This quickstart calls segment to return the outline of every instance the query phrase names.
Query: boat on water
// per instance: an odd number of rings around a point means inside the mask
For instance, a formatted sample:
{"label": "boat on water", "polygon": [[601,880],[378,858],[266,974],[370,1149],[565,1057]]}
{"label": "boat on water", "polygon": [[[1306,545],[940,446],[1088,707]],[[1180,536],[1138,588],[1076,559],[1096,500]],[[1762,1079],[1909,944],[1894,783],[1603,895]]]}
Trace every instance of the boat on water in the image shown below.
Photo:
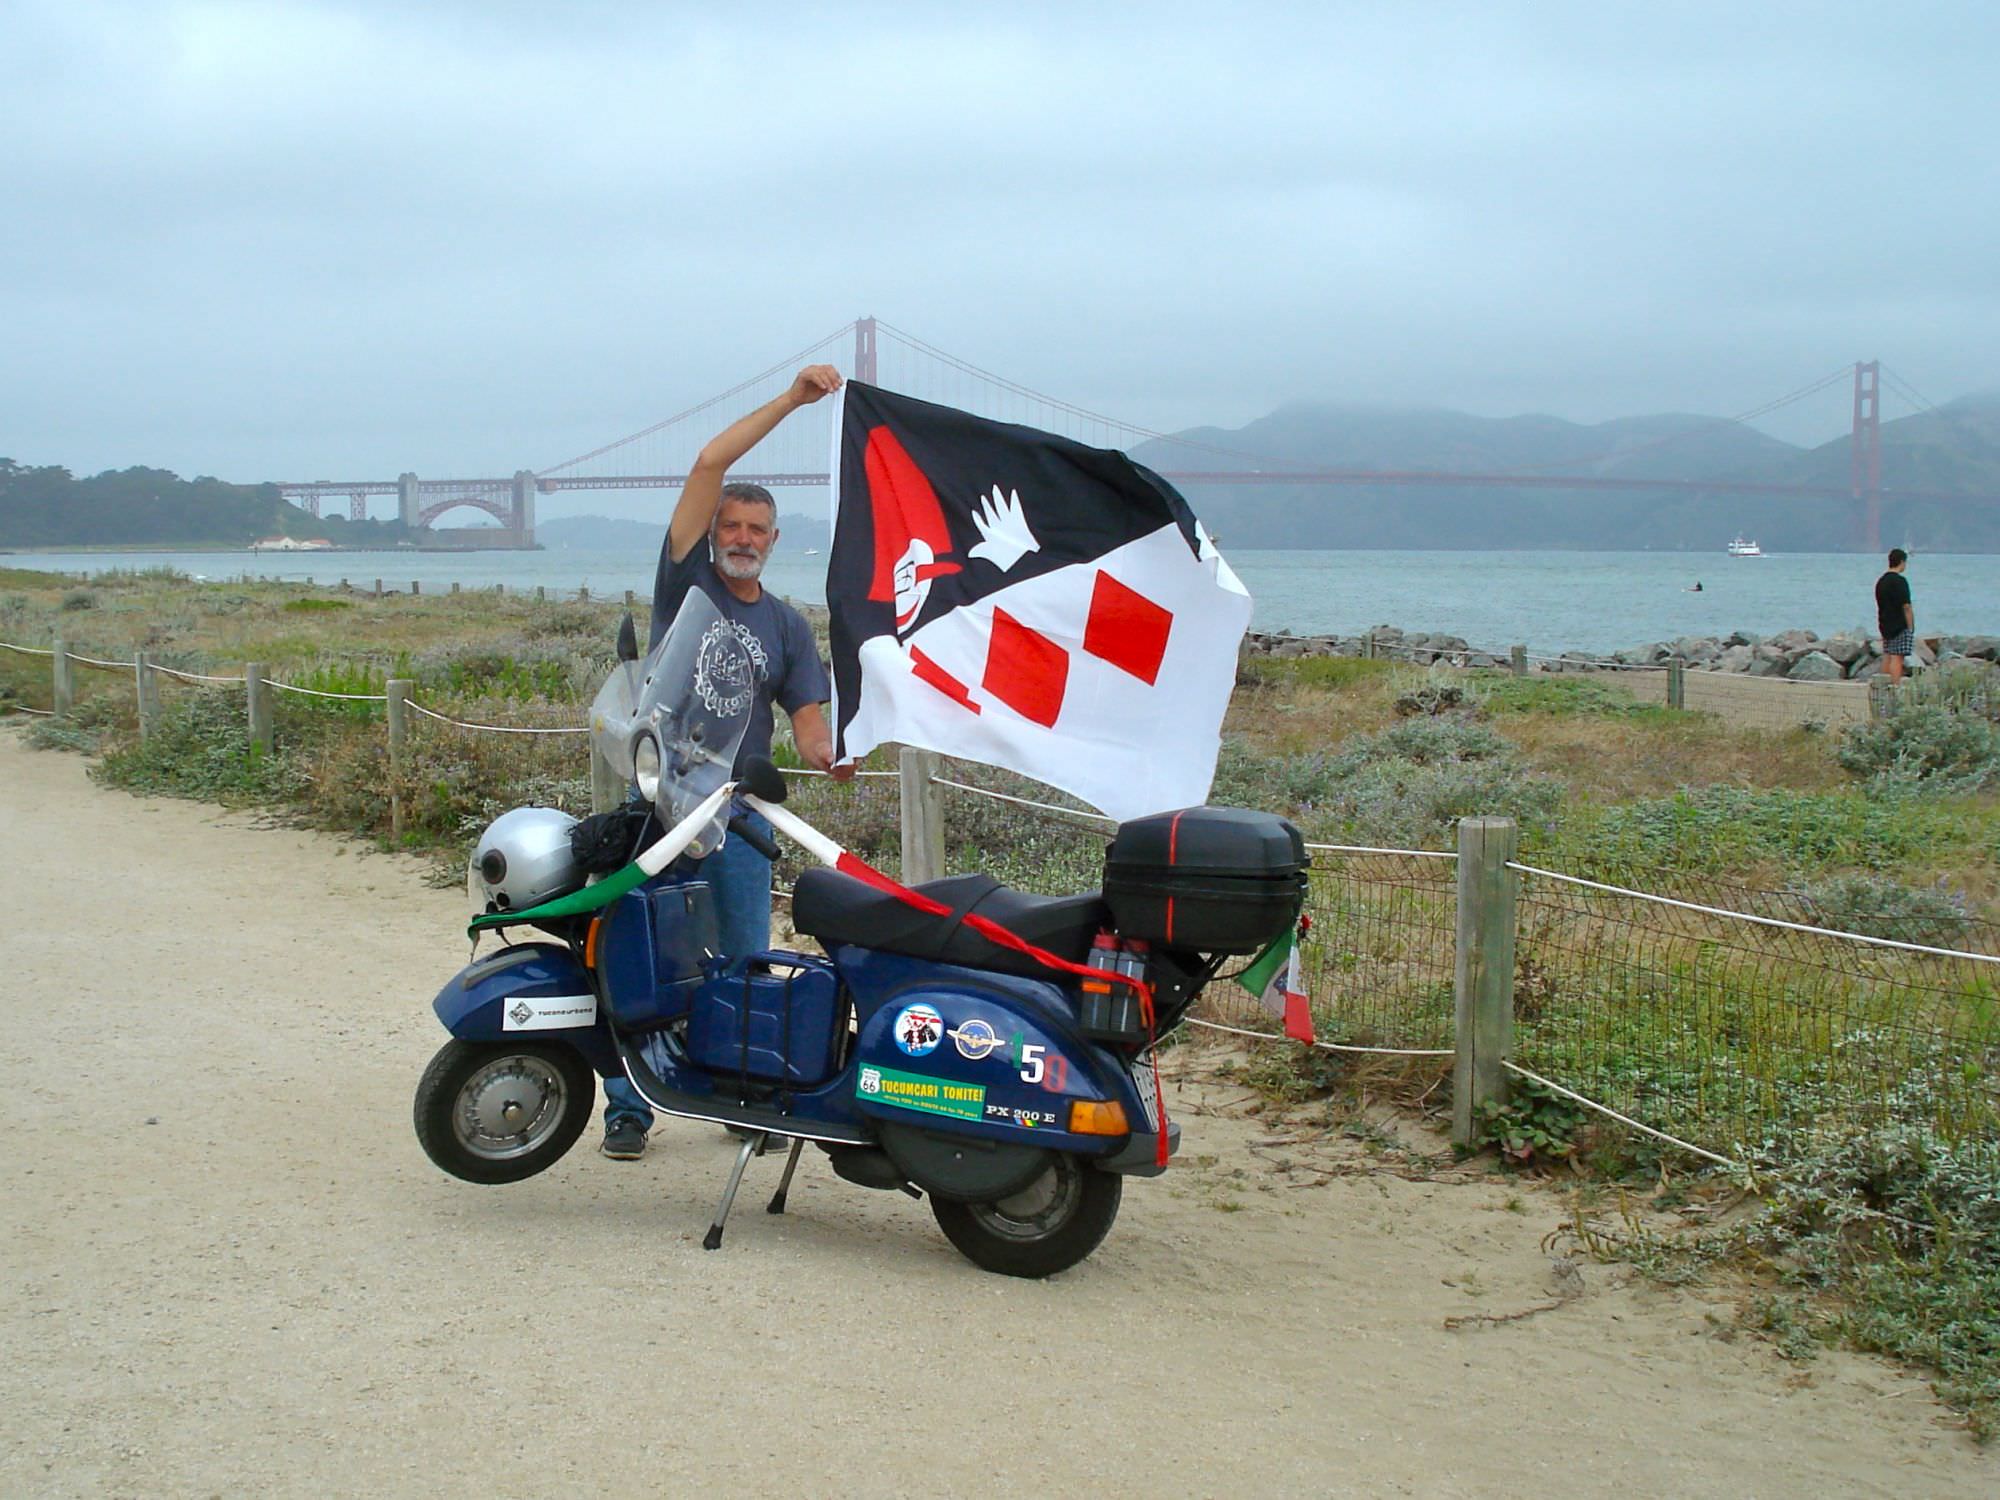
{"label": "boat on water", "polygon": [[1760,557],[1764,555],[1759,543],[1753,539],[1746,539],[1739,534],[1727,546],[1727,554],[1732,557]]}

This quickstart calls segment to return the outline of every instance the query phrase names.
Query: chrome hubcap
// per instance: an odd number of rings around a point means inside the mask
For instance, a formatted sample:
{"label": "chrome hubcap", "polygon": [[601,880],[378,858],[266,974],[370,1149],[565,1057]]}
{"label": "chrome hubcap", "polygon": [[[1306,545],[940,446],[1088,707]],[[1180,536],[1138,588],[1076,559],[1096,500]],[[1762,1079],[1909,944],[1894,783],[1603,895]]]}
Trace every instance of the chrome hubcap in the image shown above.
{"label": "chrome hubcap", "polygon": [[544,1060],[530,1055],[498,1058],[476,1070],[460,1089],[453,1115],[454,1134],[469,1153],[491,1160],[511,1159],[536,1149],[553,1135],[563,1115],[567,1091],[561,1074]]}

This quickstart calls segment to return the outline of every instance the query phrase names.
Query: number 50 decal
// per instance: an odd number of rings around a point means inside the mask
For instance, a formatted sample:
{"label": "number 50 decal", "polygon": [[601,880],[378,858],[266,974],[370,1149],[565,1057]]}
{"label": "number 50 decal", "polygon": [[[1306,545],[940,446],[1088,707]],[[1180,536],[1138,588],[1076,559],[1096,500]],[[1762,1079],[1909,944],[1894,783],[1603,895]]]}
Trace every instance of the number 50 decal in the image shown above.
{"label": "number 50 decal", "polygon": [[1049,1057],[1045,1046],[1038,1044],[1025,1044],[1020,1049],[1019,1057],[1020,1063],[1019,1076],[1023,1082],[1038,1085],[1049,1092],[1061,1092],[1067,1085],[1067,1059],[1060,1054]]}

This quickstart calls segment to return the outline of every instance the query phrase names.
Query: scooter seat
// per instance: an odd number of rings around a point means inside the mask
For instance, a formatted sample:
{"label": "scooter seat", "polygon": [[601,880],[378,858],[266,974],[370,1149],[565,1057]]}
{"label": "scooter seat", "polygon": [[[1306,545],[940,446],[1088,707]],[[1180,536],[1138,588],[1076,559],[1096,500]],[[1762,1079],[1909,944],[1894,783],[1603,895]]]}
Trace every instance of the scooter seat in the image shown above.
{"label": "scooter seat", "polygon": [[975,912],[1054,955],[1080,964],[1087,958],[1094,935],[1111,924],[1110,910],[1097,891],[1068,897],[1041,897],[1013,890],[987,875],[954,876],[923,883],[913,889],[950,908],[949,914],[930,915],[859,879],[822,867],[803,871],[795,884],[791,905],[794,929],[825,944],[845,943],[896,954],[1029,977],[1052,978],[1051,970],[1036,960],[995,943],[964,925],[964,917]]}

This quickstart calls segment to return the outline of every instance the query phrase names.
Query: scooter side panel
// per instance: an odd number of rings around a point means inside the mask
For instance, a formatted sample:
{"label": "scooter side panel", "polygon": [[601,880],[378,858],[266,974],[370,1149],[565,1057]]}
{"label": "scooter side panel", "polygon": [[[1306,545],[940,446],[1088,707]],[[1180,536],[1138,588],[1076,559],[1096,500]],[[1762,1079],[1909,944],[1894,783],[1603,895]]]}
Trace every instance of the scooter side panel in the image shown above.
{"label": "scooter side panel", "polygon": [[573,1046],[603,1076],[622,1076],[622,1069],[602,1020],[590,976],[566,948],[553,944],[531,943],[510,947],[467,966],[441,989],[433,1003],[434,1012],[452,1036],[473,1041],[546,1040]]}
{"label": "scooter side panel", "polygon": [[1132,1090],[1118,1065],[1076,1032],[1073,1015],[1055,984],[836,945],[833,955],[855,998],[859,1020],[854,1070],[854,1104],[859,1114],[954,1134],[966,1134],[1084,1155],[1106,1154],[1124,1145],[1126,1136],[1077,1135],[1067,1128],[1072,1101],[1116,1099],[1126,1104],[1128,1120],[1144,1123],[1131,1107]]}

